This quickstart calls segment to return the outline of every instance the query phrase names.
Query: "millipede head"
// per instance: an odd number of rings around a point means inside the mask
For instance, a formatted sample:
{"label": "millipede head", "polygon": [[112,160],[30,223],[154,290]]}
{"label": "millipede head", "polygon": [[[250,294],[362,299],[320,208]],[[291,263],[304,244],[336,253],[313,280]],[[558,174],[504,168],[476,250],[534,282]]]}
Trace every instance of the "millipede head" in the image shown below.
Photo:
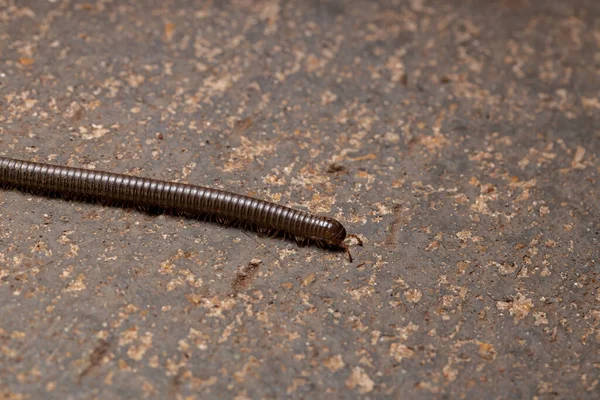
{"label": "millipede head", "polygon": [[346,230],[342,224],[338,221],[334,219],[329,219],[330,227],[326,230],[325,235],[323,239],[329,246],[337,247],[341,245],[346,237]]}

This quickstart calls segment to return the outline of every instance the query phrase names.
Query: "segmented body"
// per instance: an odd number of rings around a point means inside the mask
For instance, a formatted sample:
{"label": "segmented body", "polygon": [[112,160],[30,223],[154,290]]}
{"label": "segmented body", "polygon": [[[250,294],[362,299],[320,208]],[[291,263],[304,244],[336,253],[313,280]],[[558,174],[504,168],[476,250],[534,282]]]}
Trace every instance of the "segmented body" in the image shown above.
{"label": "segmented body", "polygon": [[259,228],[286,232],[297,238],[303,238],[322,241],[331,246],[341,246],[347,232],[340,222],[328,217],[315,215],[251,197],[220,190],[193,185],[91,170],[32,162],[0,157],[0,183],[22,188],[72,195],[82,195],[92,198],[122,201],[135,206],[154,206],[169,209],[215,216],[219,218],[249,223]]}

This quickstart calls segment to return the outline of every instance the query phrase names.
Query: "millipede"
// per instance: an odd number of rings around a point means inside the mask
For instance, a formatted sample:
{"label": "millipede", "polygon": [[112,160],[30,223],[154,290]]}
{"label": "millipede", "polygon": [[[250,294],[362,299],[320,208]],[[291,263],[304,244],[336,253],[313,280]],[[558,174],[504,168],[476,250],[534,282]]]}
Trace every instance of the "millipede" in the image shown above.
{"label": "millipede", "polygon": [[214,217],[220,222],[237,223],[254,228],[261,233],[267,232],[282,233],[294,239],[300,244],[313,241],[322,247],[345,250],[352,261],[348,248],[344,241],[346,237],[346,230],[340,222],[330,217],[314,215],[309,213],[255,198],[226,191],[189,184],[172,182],[108,172],[19,160],[0,156],[0,183],[15,188],[44,193],[51,193],[65,196],[81,196],[88,199],[120,202],[125,205],[136,207],[157,207],[161,209]]}

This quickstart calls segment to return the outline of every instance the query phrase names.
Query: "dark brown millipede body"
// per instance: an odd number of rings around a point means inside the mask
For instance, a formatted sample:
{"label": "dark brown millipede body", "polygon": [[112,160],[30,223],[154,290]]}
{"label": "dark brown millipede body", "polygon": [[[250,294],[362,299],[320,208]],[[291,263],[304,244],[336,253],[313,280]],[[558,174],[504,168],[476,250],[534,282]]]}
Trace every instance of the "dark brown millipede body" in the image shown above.
{"label": "dark brown millipede body", "polygon": [[18,160],[0,156],[0,183],[22,188],[47,191],[61,194],[89,196],[93,198],[115,200],[138,206],[153,206],[169,209],[215,216],[226,219],[249,223],[259,228],[286,232],[296,238],[309,239],[323,242],[332,247],[344,247],[343,242],[346,236],[346,230],[339,221],[328,217],[315,215],[254,198],[225,191],[187,184],[163,181],[120,174]]}

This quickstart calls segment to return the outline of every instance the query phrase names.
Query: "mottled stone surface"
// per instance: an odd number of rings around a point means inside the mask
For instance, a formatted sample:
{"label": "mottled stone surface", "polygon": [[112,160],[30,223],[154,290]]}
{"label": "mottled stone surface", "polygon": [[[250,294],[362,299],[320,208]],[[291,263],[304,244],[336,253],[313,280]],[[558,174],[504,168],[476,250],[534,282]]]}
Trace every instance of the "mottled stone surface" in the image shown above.
{"label": "mottled stone surface", "polygon": [[600,2],[593,0],[404,1],[330,0],[262,1],[0,0],[0,155],[207,185],[252,195],[339,218],[365,245],[348,240],[356,262],[350,263],[343,255],[200,221],[0,190],[0,399],[210,398],[263,399],[288,398],[598,398],[600,394],[600,180]]}

